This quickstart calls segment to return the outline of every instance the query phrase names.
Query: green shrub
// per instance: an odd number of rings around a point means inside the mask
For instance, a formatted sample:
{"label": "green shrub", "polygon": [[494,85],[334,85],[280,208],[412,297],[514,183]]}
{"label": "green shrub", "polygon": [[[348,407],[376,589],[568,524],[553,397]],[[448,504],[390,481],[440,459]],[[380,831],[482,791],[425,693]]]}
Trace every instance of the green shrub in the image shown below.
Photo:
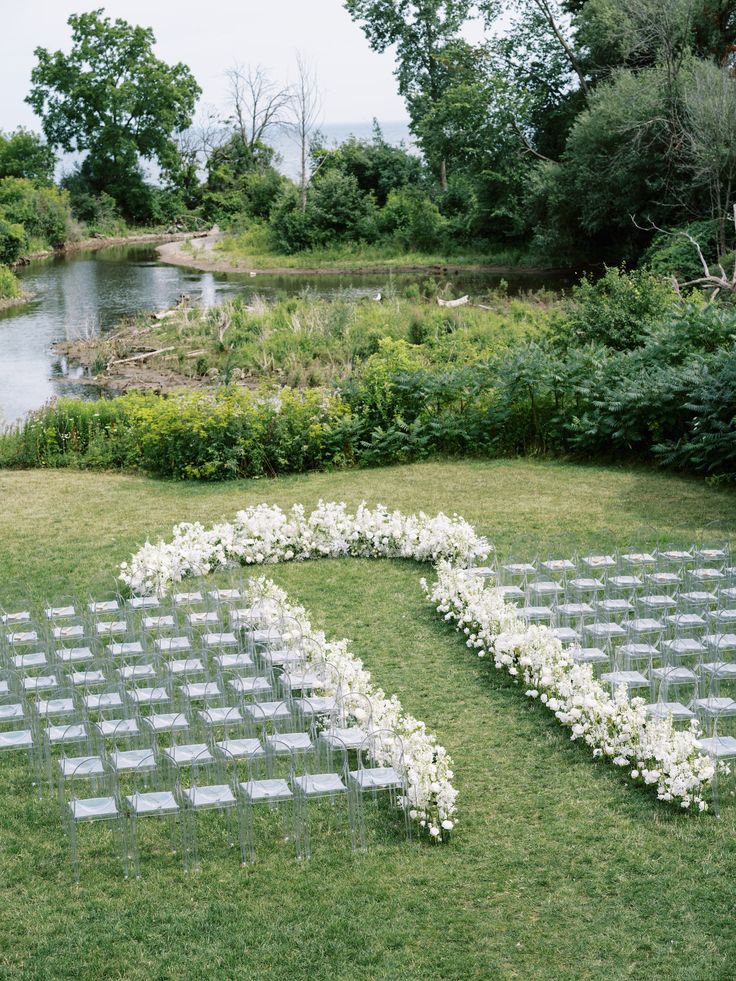
{"label": "green shrub", "polygon": [[22,225],[27,238],[37,240],[47,247],[56,248],[62,247],[70,234],[71,213],[67,193],[52,187],[37,187],[28,179],[8,177],[0,180],[0,211],[9,223]]}
{"label": "green shrub", "polygon": [[677,297],[670,284],[658,276],[644,270],[624,272],[616,268],[609,268],[601,278],[595,281],[585,276],[573,290],[573,298],[569,308],[568,323],[569,336],[576,343],[597,342],[618,350],[634,348],[644,343],[651,325],[675,306]]}
{"label": "green shrub", "polygon": [[10,223],[0,211],[0,264],[14,264],[22,255],[29,245],[22,225]]}
{"label": "green shrub", "polygon": [[431,252],[442,244],[448,224],[435,205],[422,190],[411,188],[403,188],[390,192],[385,207],[380,211],[379,224],[381,231],[390,236],[405,249]]}
{"label": "green shrub", "polygon": [[21,295],[21,289],[18,280],[11,270],[5,266],[0,265],[0,300],[13,299]]}

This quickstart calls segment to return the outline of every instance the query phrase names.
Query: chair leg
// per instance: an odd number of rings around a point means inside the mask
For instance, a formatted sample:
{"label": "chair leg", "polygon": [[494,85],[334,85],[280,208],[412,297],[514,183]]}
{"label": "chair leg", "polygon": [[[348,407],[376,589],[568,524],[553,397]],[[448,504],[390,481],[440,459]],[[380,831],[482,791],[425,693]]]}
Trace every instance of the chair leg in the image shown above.
{"label": "chair leg", "polygon": [[79,873],[78,845],[77,840],[76,823],[72,817],[69,823],[69,836],[71,861],[75,883],[79,883],[80,878]]}

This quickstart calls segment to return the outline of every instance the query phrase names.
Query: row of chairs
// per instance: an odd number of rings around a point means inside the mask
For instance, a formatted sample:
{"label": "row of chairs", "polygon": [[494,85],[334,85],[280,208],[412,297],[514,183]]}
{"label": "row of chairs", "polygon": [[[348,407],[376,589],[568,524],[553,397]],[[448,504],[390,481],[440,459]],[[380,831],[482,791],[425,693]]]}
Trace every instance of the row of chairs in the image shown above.
{"label": "row of chairs", "polygon": [[[401,738],[391,731],[375,732],[369,699],[346,690],[339,673],[312,639],[269,598],[250,595],[242,581],[225,589],[195,588],[170,600],[148,597],[92,599],[9,607],[3,611],[5,639],[0,655],[0,750],[26,750],[40,793],[55,786],[69,839],[75,876],[79,876],[78,826],[100,821],[111,826],[125,868],[140,873],[138,822],[144,816],[166,817],[179,835],[185,865],[198,865],[197,813],[224,811],[231,831],[236,817],[243,860],[253,860],[253,804],[266,802],[270,808],[288,812],[298,856],[310,855],[309,802],[327,798],[333,806],[343,799],[355,848],[365,844],[362,798],[386,793],[403,812],[406,834],[411,832]],[[50,624],[80,625],[91,642],[73,647],[55,647],[53,631],[45,648],[39,645],[41,633],[27,643],[14,636],[45,620]],[[93,621],[79,614],[85,605],[89,613],[105,613],[126,624],[126,632],[95,644],[88,628]],[[147,617],[167,618],[151,633]],[[181,633],[182,617],[174,611],[183,609],[191,629]],[[206,613],[195,626],[192,615]]]}
{"label": "row of chairs", "polygon": [[[550,555],[543,558],[498,557],[494,565],[469,570],[469,574],[484,577],[525,623],[546,625],[576,663],[589,665],[593,672],[612,693],[623,688],[629,698],[643,698],[648,716],[670,720],[676,728],[689,728],[694,720],[698,722],[698,747],[721,764],[736,760],[736,569],[728,541],[712,542],[686,549],[670,545],[650,550],[630,547],[611,554]],[[718,774],[714,786],[714,807],[718,810]]]}

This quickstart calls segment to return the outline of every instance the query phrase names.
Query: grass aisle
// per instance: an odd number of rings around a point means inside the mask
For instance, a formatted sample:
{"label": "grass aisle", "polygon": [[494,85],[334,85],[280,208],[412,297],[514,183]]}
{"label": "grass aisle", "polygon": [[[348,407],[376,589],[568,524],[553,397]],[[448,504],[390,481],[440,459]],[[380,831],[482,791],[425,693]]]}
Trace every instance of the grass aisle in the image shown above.
{"label": "grass aisle", "polygon": [[[205,841],[201,874],[185,877],[173,856],[147,853],[160,840],[143,837],[143,880],[125,884],[113,865],[105,835],[84,839],[81,887],[72,887],[66,848],[54,804],[33,800],[26,767],[0,756],[0,977],[44,978],[469,979],[730,978],[736,950],[732,925],[736,860],[733,847],[736,804],[725,807],[722,820],[688,818],[657,803],[649,793],[627,785],[612,765],[597,764],[536,704],[528,703],[507,678],[473,657],[422,601],[417,583],[422,571],[408,563],[348,560],[271,568],[268,572],[334,636],[349,636],[382,687],[398,694],[407,710],[425,720],[454,757],[462,821],[449,847],[407,846],[382,822],[367,855],[353,856],[343,834],[316,830],[313,861],[299,866],[284,843],[266,843],[253,869],[241,870],[235,854]],[[211,486],[162,483],[128,477],[58,472],[0,473],[0,584],[21,577],[50,594],[81,590],[128,555],[148,535],[167,535],[177,520],[213,521],[257,501],[314,504],[319,497],[416,509],[458,511],[503,548],[610,546],[650,522],[667,538],[687,545],[706,519],[736,519],[736,496],[695,483],[649,473],[522,462],[426,465]]]}

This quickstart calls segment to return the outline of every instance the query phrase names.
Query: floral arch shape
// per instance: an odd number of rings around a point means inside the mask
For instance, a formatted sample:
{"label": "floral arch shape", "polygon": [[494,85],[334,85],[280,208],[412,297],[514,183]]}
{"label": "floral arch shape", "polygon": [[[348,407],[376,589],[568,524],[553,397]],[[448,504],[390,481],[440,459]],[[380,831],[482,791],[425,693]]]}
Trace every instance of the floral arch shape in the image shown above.
{"label": "floral arch shape", "polygon": [[[605,757],[630,770],[631,778],[656,787],[658,799],[679,802],[684,809],[707,810],[706,795],[714,774],[712,760],[697,749],[695,732],[674,730],[670,720],[646,717],[641,698],[628,701],[623,690],[611,695],[593,675],[589,665],[578,664],[546,626],[527,627],[497,591],[488,588],[472,568],[489,557],[493,546],[459,515],[404,515],[381,506],[371,509],[362,504],[352,514],[343,503],[321,501],[309,515],[300,504],[287,511],[264,503],[238,512],[234,521],[215,524],[208,528],[196,522],[176,525],[170,542],[146,543],[120,570],[120,578],[134,593],[163,593],[189,576],[202,576],[234,564],[259,567],[281,562],[344,557],[407,559],[433,564],[436,578],[431,586],[422,580],[424,592],[440,614],[465,635],[467,647],[481,657],[492,657],[496,668],[506,670],[531,698],[540,700],[571,733],[571,739],[584,741],[596,757]],[[285,592],[265,577],[250,581],[255,594],[271,596],[288,615],[298,620],[304,635],[315,638],[339,669],[346,690],[360,692],[370,698],[375,726],[395,730],[402,740],[412,816],[433,840],[446,840],[456,821],[456,801],[451,758],[421,721],[405,714],[398,699],[375,687],[361,660],[349,652],[347,640],[331,641],[311,626],[304,608],[291,604]]]}

